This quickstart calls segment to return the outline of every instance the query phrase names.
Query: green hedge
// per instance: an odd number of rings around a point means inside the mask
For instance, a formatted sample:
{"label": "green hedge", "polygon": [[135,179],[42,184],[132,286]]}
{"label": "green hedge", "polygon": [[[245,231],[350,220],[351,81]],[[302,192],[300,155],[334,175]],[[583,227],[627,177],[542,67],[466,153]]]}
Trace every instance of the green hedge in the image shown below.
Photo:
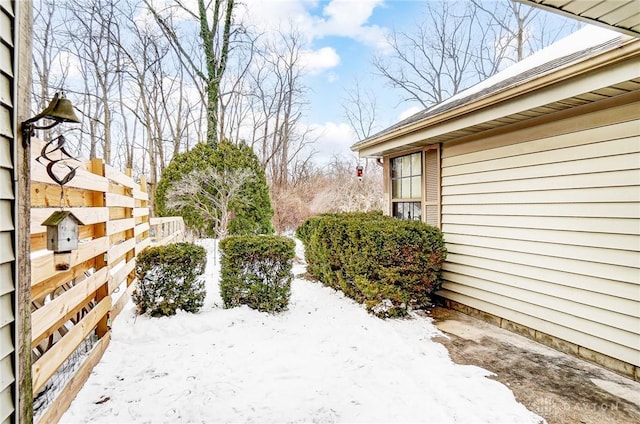
{"label": "green hedge", "polygon": [[[154,195],[154,205],[158,216],[171,216],[178,215],[182,216],[187,227],[207,236],[215,236],[214,226],[211,220],[203,216],[202,212],[192,204],[174,210],[167,207],[167,195],[173,185],[187,175],[194,171],[202,171],[213,169],[219,172],[232,170],[249,169],[253,174],[244,185],[239,195],[230,201],[229,207],[234,213],[234,217],[229,224],[228,230],[230,234],[236,235],[257,234],[270,234],[274,232],[271,222],[273,212],[269,195],[269,190],[264,171],[252,148],[243,143],[237,144],[224,140],[214,147],[206,143],[198,143],[189,150],[183,153],[177,154],[167,167],[163,171]],[[213,213],[216,209],[210,200],[205,198],[194,198],[194,201],[203,202]],[[213,193],[215,198],[215,187],[209,186]]]}
{"label": "green hedge", "polygon": [[309,274],[329,286],[341,290],[348,296],[365,305],[369,311],[381,317],[405,316],[409,308],[421,308],[430,305],[430,295],[440,286],[440,271],[447,254],[442,234],[439,229],[417,221],[405,221],[386,216],[380,212],[358,213],[325,214],[310,218],[298,228],[296,234],[305,245]]}
{"label": "green hedge", "polygon": [[233,236],[223,239],[220,244],[221,252],[221,272],[220,289],[225,308],[237,307],[243,304],[260,311],[271,312],[279,312],[287,309],[290,296],[290,288],[293,277],[291,270],[295,251],[295,242],[287,237],[261,235],[257,236]]}
{"label": "green hedge", "polygon": [[174,315],[177,309],[181,309],[187,312],[197,312],[202,307],[206,293],[203,279],[198,277],[204,273],[207,260],[205,248],[191,243],[178,243],[168,245],[151,247],[144,250],[137,256],[136,265],[137,287],[133,295],[133,300],[137,307],[139,314],[147,313],[153,316],[165,316]]}

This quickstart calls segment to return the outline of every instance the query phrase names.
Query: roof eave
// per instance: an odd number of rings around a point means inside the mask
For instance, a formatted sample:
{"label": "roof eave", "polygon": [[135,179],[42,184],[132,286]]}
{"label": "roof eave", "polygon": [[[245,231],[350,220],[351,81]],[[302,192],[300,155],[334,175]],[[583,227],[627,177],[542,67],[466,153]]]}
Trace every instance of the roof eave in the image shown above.
{"label": "roof eave", "polygon": [[[544,74],[518,85],[509,87],[484,97],[480,97],[457,107],[396,129],[352,146],[351,150],[359,153],[365,150],[371,151],[374,147],[395,139],[429,128],[436,127],[452,120],[496,105],[502,102],[526,95],[530,93],[567,80],[578,77],[588,72],[592,72],[600,68],[624,61],[632,57],[640,55],[640,40],[629,38],[625,43],[619,47],[548,73]],[[380,156],[380,154],[371,154],[371,156]]]}
{"label": "roof eave", "polygon": [[626,27],[614,24],[611,24],[598,19],[592,18],[565,10],[560,7],[550,4],[542,3],[531,0],[513,0],[513,1],[563,16],[578,20],[586,23],[622,33],[636,38],[640,38],[640,32],[630,27]]}

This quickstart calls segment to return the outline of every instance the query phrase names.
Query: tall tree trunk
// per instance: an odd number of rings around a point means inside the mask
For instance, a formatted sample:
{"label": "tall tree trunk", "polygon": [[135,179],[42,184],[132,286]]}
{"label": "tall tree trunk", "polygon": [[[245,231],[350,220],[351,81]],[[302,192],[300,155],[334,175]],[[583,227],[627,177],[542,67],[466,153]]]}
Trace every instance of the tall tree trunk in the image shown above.
{"label": "tall tree trunk", "polygon": [[[235,0],[212,0],[208,2],[204,0],[197,0],[197,11],[189,10],[182,2],[176,1],[174,8],[177,7],[196,20],[199,26],[200,45],[203,55],[202,59],[203,63],[199,63],[200,59],[191,54],[189,48],[185,47],[185,42],[178,34],[178,29],[172,26],[171,17],[162,17],[149,0],[144,0],[148,8],[187,70],[188,74],[199,87],[202,100],[206,105],[206,120],[207,124],[206,141],[212,146],[217,146],[219,139],[218,129],[220,108],[220,87],[227,65],[230,48]],[[207,13],[211,11],[211,23]],[[212,5],[214,10],[209,11]]]}

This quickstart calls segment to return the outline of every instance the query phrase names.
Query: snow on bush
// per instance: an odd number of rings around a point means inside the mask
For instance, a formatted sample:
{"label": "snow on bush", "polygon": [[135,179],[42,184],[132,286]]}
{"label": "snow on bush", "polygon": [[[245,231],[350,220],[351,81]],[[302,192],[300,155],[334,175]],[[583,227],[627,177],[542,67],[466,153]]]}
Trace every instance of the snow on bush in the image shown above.
{"label": "snow on bush", "polygon": [[178,309],[194,313],[199,311],[203,304],[206,293],[204,282],[201,277],[204,272],[207,260],[205,248],[191,243],[177,243],[164,246],[157,246],[148,248],[141,252],[136,261],[137,287],[133,295],[133,300],[137,307],[138,314],[146,313],[152,316],[167,316],[174,315]]}
{"label": "snow on bush", "polygon": [[366,305],[368,311],[380,317],[394,317],[406,315],[409,308],[422,308],[430,305],[430,295],[440,287],[440,271],[447,254],[442,234],[439,229],[417,221],[402,221],[376,212],[325,214],[310,218],[298,228],[296,235],[304,242],[309,274],[329,286],[342,291],[348,296]]}
{"label": "snow on bush", "polygon": [[264,312],[279,312],[287,309],[290,296],[290,288],[293,277],[292,272],[292,262],[295,255],[295,243],[291,239],[280,236],[240,236],[228,237],[221,241],[220,246],[222,251],[221,262],[221,269],[220,292],[226,309],[242,305]]}

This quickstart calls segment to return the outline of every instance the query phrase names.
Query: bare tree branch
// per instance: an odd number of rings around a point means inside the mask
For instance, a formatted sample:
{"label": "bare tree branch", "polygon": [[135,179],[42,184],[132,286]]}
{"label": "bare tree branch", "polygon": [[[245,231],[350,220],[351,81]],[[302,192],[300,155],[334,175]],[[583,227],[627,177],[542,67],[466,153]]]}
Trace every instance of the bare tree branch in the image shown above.
{"label": "bare tree branch", "polygon": [[[204,220],[205,225],[212,226],[218,239],[226,237],[229,225],[235,214],[230,206],[233,199],[237,199],[243,186],[254,175],[249,169],[217,170],[211,168],[204,170],[197,170],[192,172],[173,184],[167,195],[167,208],[178,210],[189,205],[200,212]],[[251,199],[243,198],[242,201],[246,204]]]}

